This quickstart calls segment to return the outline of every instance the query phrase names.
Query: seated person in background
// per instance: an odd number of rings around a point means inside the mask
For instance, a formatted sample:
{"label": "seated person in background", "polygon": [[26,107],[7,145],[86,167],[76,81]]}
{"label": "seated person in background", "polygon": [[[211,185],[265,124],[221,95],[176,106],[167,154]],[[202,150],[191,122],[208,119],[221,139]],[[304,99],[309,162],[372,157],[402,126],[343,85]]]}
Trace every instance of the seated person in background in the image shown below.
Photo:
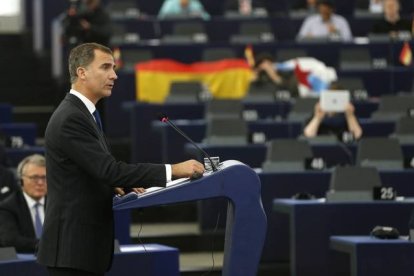
{"label": "seated person in background", "polygon": [[47,189],[46,178],[46,166],[45,159],[42,155],[34,154],[23,159],[19,164],[17,168],[18,177],[21,181],[21,188],[0,203],[0,246],[6,247],[13,246],[18,253],[32,253],[36,252],[38,243],[41,235],[44,216]]}
{"label": "seated person in background", "polygon": [[306,1],[301,0],[303,1],[298,1],[293,7],[292,9],[297,11],[301,11],[305,12],[309,14],[313,14],[317,13],[317,0],[304,0]]}
{"label": "seated person in background", "polygon": [[337,75],[335,69],[327,66],[323,62],[311,57],[301,57],[281,62],[274,62],[272,56],[267,54],[262,54],[257,56],[254,71],[256,80],[260,75],[264,74],[280,88],[289,90],[292,96],[298,96],[303,97],[312,96],[316,97],[321,92],[331,87],[331,84],[337,80]]}
{"label": "seated person in background", "polygon": [[10,195],[17,190],[18,187],[17,187],[15,178],[13,173],[9,170],[1,165],[0,166],[0,202],[1,202]]}
{"label": "seated person in background", "polygon": [[399,12],[400,8],[400,4],[398,0],[384,0],[383,5],[384,14],[384,18],[379,21],[375,23],[372,32],[375,33],[382,33],[386,34],[387,33],[394,38],[398,36],[398,33],[404,31],[409,33],[414,34],[414,20],[412,21],[406,19],[402,19]]}
{"label": "seated person in background", "polygon": [[166,18],[170,16],[172,17],[176,16],[178,17],[201,18],[206,20],[210,18],[210,15],[207,13],[199,0],[165,0],[158,14],[158,18]]}
{"label": "seated person in background", "polygon": [[14,175],[8,168],[7,170],[8,164],[9,166],[5,150],[6,143],[4,141],[5,137],[3,138],[0,133],[0,202],[14,192],[17,188],[17,187]]}
{"label": "seated person in background", "polygon": [[356,0],[356,9],[361,10],[365,10],[371,12],[369,13],[378,14],[383,13],[383,0]]}
{"label": "seated person in background", "polygon": [[235,12],[236,12],[242,15],[248,16],[253,14],[254,9],[259,8],[265,8],[264,5],[261,0],[227,0],[225,3],[225,11],[230,12],[228,11]]}
{"label": "seated person in background", "polygon": [[282,73],[278,71],[277,66],[278,63],[274,61],[273,55],[266,53],[260,53],[255,58],[253,70],[253,76],[251,82],[256,85],[262,85],[268,83],[273,83],[276,89],[281,90],[286,90],[290,91],[290,94],[295,96],[298,94],[296,78],[292,72]]}
{"label": "seated person in background", "polygon": [[10,163],[6,154],[6,148],[11,146],[11,144],[10,140],[8,136],[4,134],[0,131],[0,165],[5,167],[9,167],[10,165]]}
{"label": "seated person in background", "polygon": [[362,135],[362,129],[354,113],[355,109],[351,102],[349,103],[344,113],[336,113],[330,112],[328,113],[322,110],[319,101],[314,108],[314,112],[313,116],[310,120],[305,127],[303,132],[304,136],[309,138],[314,137],[318,135],[328,135],[332,134],[338,137],[339,140],[343,140],[343,134],[346,132],[352,133],[353,139],[359,139]]}
{"label": "seated person in background", "polygon": [[326,38],[335,40],[348,41],[352,40],[352,34],[348,23],[346,19],[340,15],[334,14],[334,5],[333,1],[329,0],[319,0],[317,3],[318,14],[308,16],[304,21],[300,29],[297,39],[311,39]]}
{"label": "seated person in background", "polygon": [[82,0],[77,2],[71,1],[73,3],[68,10],[66,16],[63,21],[63,27],[66,41],[71,45],[75,45],[87,42],[96,42],[108,46],[111,35],[111,21],[109,15],[101,5],[101,0]]}

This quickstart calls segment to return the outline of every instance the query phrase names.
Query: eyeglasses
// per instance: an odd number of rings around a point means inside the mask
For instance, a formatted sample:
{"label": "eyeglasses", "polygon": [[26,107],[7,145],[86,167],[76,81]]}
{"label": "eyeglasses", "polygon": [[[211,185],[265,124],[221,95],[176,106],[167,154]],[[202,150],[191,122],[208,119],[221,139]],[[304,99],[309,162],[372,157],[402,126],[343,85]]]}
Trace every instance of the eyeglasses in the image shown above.
{"label": "eyeglasses", "polygon": [[46,182],[46,175],[23,175],[23,177],[25,177],[34,182],[40,182],[38,181]]}

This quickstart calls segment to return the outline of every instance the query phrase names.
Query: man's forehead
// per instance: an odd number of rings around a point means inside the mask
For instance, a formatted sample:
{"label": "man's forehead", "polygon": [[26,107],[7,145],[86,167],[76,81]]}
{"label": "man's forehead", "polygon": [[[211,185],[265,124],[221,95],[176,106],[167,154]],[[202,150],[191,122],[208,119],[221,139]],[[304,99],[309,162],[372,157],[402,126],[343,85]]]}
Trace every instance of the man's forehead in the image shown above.
{"label": "man's forehead", "polygon": [[23,171],[26,173],[34,172],[39,171],[45,171],[46,169],[46,167],[44,166],[40,166],[36,164],[30,163],[28,164],[26,164],[28,165],[24,167]]}
{"label": "man's forehead", "polygon": [[40,169],[44,169],[47,167],[33,163],[29,163],[24,167],[26,168],[37,169],[42,168]]}
{"label": "man's forehead", "polygon": [[95,57],[100,57],[105,58],[103,57],[108,57],[112,58],[113,57],[112,54],[105,52],[99,49],[95,49],[94,51]]}
{"label": "man's forehead", "polygon": [[87,68],[94,67],[94,68],[98,68],[104,66],[115,66],[115,62],[113,56],[110,54],[100,51],[95,50],[94,57],[94,59],[87,65],[83,67]]}
{"label": "man's forehead", "polygon": [[106,60],[104,59],[111,60],[113,61],[113,55],[109,53],[101,51],[102,50],[96,49],[94,50],[95,60],[99,59]]}

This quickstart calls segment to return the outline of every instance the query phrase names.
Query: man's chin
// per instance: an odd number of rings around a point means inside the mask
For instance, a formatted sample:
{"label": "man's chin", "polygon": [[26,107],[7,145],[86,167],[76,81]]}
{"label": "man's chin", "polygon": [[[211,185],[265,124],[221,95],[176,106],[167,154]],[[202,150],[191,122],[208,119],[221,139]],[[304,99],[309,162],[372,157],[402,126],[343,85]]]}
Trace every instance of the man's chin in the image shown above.
{"label": "man's chin", "polygon": [[104,97],[108,97],[111,96],[112,92],[112,89],[108,89],[104,91]]}

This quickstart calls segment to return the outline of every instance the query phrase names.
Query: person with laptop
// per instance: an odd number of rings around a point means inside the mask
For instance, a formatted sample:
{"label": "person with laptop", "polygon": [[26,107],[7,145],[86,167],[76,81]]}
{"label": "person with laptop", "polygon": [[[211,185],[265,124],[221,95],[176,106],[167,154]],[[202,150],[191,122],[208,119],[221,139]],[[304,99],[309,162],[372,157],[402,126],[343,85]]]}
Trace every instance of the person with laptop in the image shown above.
{"label": "person with laptop", "polygon": [[355,107],[349,100],[349,91],[348,94],[348,101],[343,100],[347,98],[337,95],[340,97],[331,97],[336,93],[343,93],[341,92],[336,92],[332,91],[326,91],[321,94],[320,101],[315,104],[313,117],[309,121],[304,128],[303,135],[309,138],[321,135],[334,135],[338,137],[338,139],[342,141],[345,133],[352,135],[353,140],[359,139],[362,135],[363,131],[355,115]]}

